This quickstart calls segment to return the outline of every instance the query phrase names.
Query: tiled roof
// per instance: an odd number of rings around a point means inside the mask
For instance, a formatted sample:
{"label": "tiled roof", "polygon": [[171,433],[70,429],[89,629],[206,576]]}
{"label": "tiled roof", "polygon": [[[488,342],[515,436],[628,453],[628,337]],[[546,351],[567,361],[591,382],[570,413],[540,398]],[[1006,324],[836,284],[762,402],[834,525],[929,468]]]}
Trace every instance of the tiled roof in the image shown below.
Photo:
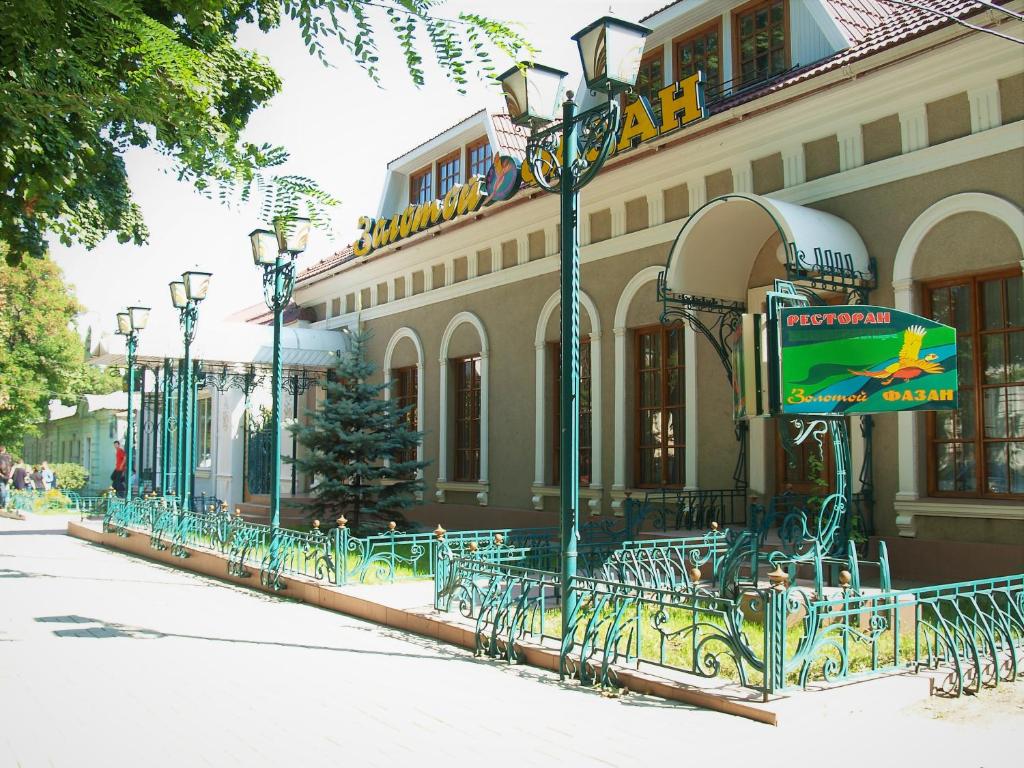
{"label": "tiled roof", "polygon": [[528,133],[525,128],[513,124],[508,114],[492,114],[492,121],[498,144],[498,149],[502,152],[522,159],[525,155]]}
{"label": "tiled roof", "polygon": [[314,277],[327,271],[339,265],[356,258],[351,245],[349,245],[308,267],[300,272],[297,279],[300,281]]}
{"label": "tiled roof", "polygon": [[711,106],[714,113],[755,99],[867,57],[954,22],[936,11],[958,19],[965,18],[983,9],[982,5],[972,0],[927,0],[929,10],[898,5],[887,0],[823,0],[830,14],[843,28],[852,42],[850,47],[823,59],[794,69],[768,80],[764,84],[721,99]]}
{"label": "tiled roof", "polygon": [[840,26],[848,39],[852,41],[860,41],[866,38],[870,31],[881,25],[890,16],[893,9],[899,7],[872,0],[826,0],[826,8],[835,22]]}
{"label": "tiled roof", "polygon": [[667,9],[686,1],[687,0],[676,0],[665,5],[659,8],[639,19],[639,23],[642,23],[656,16]]}

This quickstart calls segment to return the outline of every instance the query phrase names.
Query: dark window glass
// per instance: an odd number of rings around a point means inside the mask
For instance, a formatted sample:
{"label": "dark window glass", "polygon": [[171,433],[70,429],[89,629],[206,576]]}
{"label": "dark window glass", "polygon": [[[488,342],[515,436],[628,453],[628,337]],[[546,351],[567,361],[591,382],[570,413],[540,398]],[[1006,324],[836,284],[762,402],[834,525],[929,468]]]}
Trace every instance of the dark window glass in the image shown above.
{"label": "dark window glass", "polygon": [[685,482],[685,368],[682,328],[658,327],[638,330],[636,334],[635,385],[634,393],[635,411],[635,474],[638,487],[682,486]]}
{"label": "dark window glass", "polygon": [[[592,475],[592,432],[591,428],[592,408],[590,355],[590,339],[581,339],[580,352],[580,383],[579,394],[580,398],[579,431],[579,473],[581,486],[590,485]],[[554,374],[553,380],[552,409],[553,414],[552,423],[552,484],[558,484],[560,480],[560,427],[561,345],[556,342],[551,345],[551,357]]]}
{"label": "dark window glass", "polygon": [[454,154],[438,162],[438,197],[442,198],[450,189],[461,181],[460,173],[461,167],[461,163],[459,153]]}
{"label": "dark window glass", "polygon": [[[417,370],[415,366],[410,366],[392,370],[391,389],[391,397],[397,407],[410,409],[404,417],[409,430],[418,431],[418,415],[417,411],[418,387]],[[416,450],[414,447],[407,450],[398,452],[395,456],[395,462],[400,463],[415,461],[416,457]]]}
{"label": "dark window glass", "polygon": [[926,285],[924,291],[925,314],[957,329],[958,350],[959,410],[928,414],[928,450],[929,492],[938,495],[989,497],[1024,497],[1024,324],[1021,274],[1002,276],[970,277]]}
{"label": "dark window glass", "polygon": [[632,93],[627,95],[626,103],[633,103],[638,95],[645,96],[650,103],[656,124],[660,122],[661,112],[661,106],[658,93],[664,86],[663,58],[661,48],[645,57],[642,61],[638,73],[637,81]]}
{"label": "dark window glass", "polygon": [[410,178],[410,204],[420,204],[425,203],[433,199],[432,180],[432,176],[431,169],[427,168],[420,172],[413,174]]}
{"label": "dark window glass", "polygon": [[455,458],[454,480],[474,482],[479,481],[480,471],[480,386],[481,359],[478,355],[453,360],[452,364],[455,369]]}
{"label": "dark window glass", "polygon": [[771,0],[736,14],[737,43],[738,79],[741,86],[764,80],[784,71],[787,65],[787,38],[784,0]]}
{"label": "dark window glass", "polygon": [[472,145],[467,149],[468,167],[468,176],[485,176],[492,162],[492,154],[490,144],[485,140],[476,144]]}
{"label": "dark window glass", "polygon": [[710,27],[676,43],[675,52],[678,79],[682,80],[693,75],[698,71],[703,71],[706,83],[712,86],[719,86],[721,78],[720,32],[718,26]]}

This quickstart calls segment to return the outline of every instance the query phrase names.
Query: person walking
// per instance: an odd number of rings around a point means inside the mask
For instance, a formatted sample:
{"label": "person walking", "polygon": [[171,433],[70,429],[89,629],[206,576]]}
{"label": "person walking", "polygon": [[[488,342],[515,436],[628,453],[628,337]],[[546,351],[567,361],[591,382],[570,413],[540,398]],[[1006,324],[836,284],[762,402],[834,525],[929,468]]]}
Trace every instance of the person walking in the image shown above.
{"label": "person walking", "polygon": [[6,509],[9,501],[9,485],[13,472],[13,460],[11,456],[7,451],[6,446],[0,444],[0,509]]}
{"label": "person walking", "polygon": [[30,476],[32,487],[35,491],[40,492],[45,491],[41,467],[36,464]]}
{"label": "person walking", "polygon": [[55,487],[55,473],[49,468],[48,463],[44,461],[41,465],[41,473],[44,489],[45,491],[49,491]]}
{"label": "person walking", "polygon": [[115,455],[115,468],[111,475],[111,481],[116,493],[118,497],[125,498],[127,489],[126,483],[127,479],[126,473],[127,467],[126,453],[122,447],[119,441],[114,441]]}
{"label": "person walking", "polygon": [[24,491],[29,489],[29,485],[30,467],[24,461],[19,459],[16,463],[12,473],[11,486],[13,490]]}

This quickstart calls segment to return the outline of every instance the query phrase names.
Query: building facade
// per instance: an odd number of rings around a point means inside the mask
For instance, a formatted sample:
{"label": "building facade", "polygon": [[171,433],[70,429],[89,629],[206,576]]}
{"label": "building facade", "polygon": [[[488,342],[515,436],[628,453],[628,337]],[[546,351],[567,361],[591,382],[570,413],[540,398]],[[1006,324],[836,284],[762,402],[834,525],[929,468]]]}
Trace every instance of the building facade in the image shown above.
{"label": "building facade", "polygon": [[[672,291],[730,301],[756,312],[776,278],[788,278],[785,254],[792,249],[828,251],[853,237],[872,261],[863,299],[933,317],[959,329],[961,406],[956,414],[896,414],[874,417],[870,439],[851,423],[855,473],[870,455],[874,533],[914,561],[936,557],[949,545],[983,570],[985,561],[1018,568],[1024,537],[1024,99],[1024,62],[1016,45],[925,11],[866,0],[773,0],[751,3],[682,1],[643,20],[651,28],[637,90],[647,101],[625,105],[626,127],[615,154],[581,195],[579,224],[582,284],[581,493],[585,514],[621,515],[624,499],[662,488],[736,489],[761,499],[811,489],[805,462],[787,459],[771,420],[754,420],[737,443],[731,389],[720,351],[692,325],[662,323],[657,279],[675,257]],[[415,406],[428,491],[420,517],[458,525],[524,525],[552,521],[557,505],[559,201],[528,181],[509,199],[483,204],[472,197],[473,178],[501,155],[522,160],[526,136],[503,115],[482,110],[388,164],[380,209],[360,222],[364,234],[352,247],[319,262],[300,275],[294,298],[321,329],[362,328],[372,332],[371,353],[392,396]],[[946,0],[943,12],[1020,38],[1023,26],[1006,15],[958,0]],[[699,69],[704,72],[707,118],[689,123],[683,84]],[[790,217],[822,224],[814,242],[783,242],[789,225],[769,214],[784,205]],[[846,292],[816,289],[818,301],[845,304]]]}
{"label": "building facade", "polygon": [[[35,465],[45,461],[51,464],[68,462],[82,465],[88,473],[86,491],[97,492],[109,488],[111,475],[115,466],[115,450],[112,443],[117,440],[124,444],[127,428],[127,394],[118,392],[105,395],[88,394],[81,397],[75,406],[66,406],[57,401],[50,402],[48,421],[41,425],[38,435],[26,437],[23,446],[23,458],[27,463]],[[138,416],[138,403],[134,410]]]}

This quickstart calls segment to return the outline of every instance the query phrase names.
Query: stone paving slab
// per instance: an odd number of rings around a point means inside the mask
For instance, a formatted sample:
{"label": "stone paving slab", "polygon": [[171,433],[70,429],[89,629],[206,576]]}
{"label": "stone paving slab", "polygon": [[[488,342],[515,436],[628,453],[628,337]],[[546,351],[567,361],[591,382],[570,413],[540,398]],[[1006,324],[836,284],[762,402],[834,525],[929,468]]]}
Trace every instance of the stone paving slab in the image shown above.
{"label": "stone paving slab", "polygon": [[104,549],[63,535],[38,517],[24,522],[0,521],[0,766],[284,766],[334,764],[369,766],[484,764],[488,766],[636,766],[714,761],[717,765],[791,766],[796,761],[833,766],[925,762],[931,766],[1010,766],[1019,758],[1019,709],[958,723],[954,710],[879,715],[869,710],[847,716],[806,714],[777,729],[637,694],[610,700],[541,670],[476,659],[468,651]]}

